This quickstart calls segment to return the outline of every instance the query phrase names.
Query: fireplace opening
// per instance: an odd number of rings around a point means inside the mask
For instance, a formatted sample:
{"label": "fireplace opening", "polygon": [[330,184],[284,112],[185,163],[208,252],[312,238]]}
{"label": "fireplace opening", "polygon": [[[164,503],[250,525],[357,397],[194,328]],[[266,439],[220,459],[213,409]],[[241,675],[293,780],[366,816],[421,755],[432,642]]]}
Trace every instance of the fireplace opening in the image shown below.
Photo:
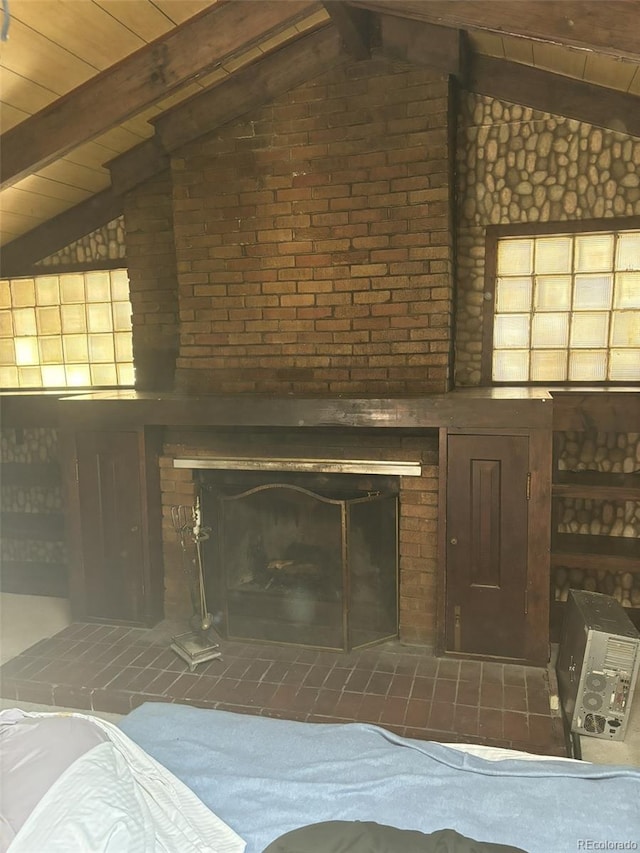
{"label": "fireplace opening", "polygon": [[348,651],[398,636],[397,478],[385,476],[356,477],[343,474],[309,474],[207,470],[200,472],[202,523],[212,531],[203,549],[208,606],[215,615],[217,628],[225,638],[278,642]]}

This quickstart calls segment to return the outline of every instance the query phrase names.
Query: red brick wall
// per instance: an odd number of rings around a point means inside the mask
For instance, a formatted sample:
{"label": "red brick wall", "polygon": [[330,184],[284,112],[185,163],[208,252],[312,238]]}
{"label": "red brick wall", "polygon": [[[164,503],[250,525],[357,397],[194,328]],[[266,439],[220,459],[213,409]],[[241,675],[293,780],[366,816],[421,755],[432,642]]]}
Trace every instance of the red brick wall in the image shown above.
{"label": "red brick wall", "polygon": [[172,159],[173,210],[180,303],[180,351],[176,381],[178,390],[204,392],[339,393],[384,395],[447,391],[452,309],[452,257],[449,212],[448,82],[426,70],[400,68],[373,60],[335,71],[290,92],[269,106],[188,145]]}
{"label": "red brick wall", "polygon": [[136,374],[136,386],[140,389],[172,389],[178,345],[178,292],[173,223],[171,174],[167,171],[141,185],[125,197],[125,218],[127,246],[127,257],[133,318],[133,343]]}
{"label": "red brick wall", "polygon": [[395,437],[339,431],[319,435],[300,431],[267,435],[263,433],[245,434],[239,439],[237,434],[222,431],[194,430],[171,430],[166,437],[165,454],[161,461],[161,481],[163,508],[163,533],[165,564],[165,616],[175,619],[189,617],[191,608],[178,541],[171,519],[171,507],[180,504],[193,506],[197,490],[191,470],[172,468],[175,456],[260,456],[312,458],[316,456],[334,458],[392,459],[422,462],[421,477],[401,477],[399,499],[399,624],[401,641],[419,644],[433,644],[435,639],[436,565],[438,494],[437,438],[436,433],[409,437]]}
{"label": "red brick wall", "polygon": [[[335,71],[294,90],[267,107],[185,147],[172,158],[171,173],[148,182],[127,197],[126,220],[134,322],[134,347],[139,388],[170,387],[178,334],[180,339],[175,388],[186,393],[272,393],[380,395],[447,391],[452,329],[452,252],[448,82],[429,71],[403,68],[375,60]],[[164,516],[165,604],[167,617],[187,616],[190,606],[177,540],[171,524],[170,506],[194,503],[195,491],[191,471],[173,469],[172,456],[189,446],[189,455],[234,447],[237,455],[248,452],[246,442],[259,442],[261,455],[354,456],[365,446],[367,457],[419,459],[424,467],[422,477],[400,479],[400,636],[407,642],[434,643],[438,469],[435,436],[383,438],[339,431],[308,447],[306,432],[269,438],[257,434],[234,445],[231,437],[169,434],[161,469]]]}

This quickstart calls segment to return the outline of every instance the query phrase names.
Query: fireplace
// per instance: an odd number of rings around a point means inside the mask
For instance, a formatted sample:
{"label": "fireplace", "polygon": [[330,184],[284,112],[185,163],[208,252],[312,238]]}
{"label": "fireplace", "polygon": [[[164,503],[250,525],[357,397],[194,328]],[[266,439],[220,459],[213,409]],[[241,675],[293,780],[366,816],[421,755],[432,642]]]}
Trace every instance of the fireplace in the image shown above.
{"label": "fireplace", "polygon": [[277,642],[348,651],[398,636],[398,477],[379,475],[355,475],[328,472],[207,470],[199,472],[202,524],[212,530],[202,549],[208,602],[219,632],[226,638]]}
{"label": "fireplace", "polygon": [[[357,542],[352,533],[359,523],[361,513],[374,512],[376,506],[360,505],[352,501],[375,493],[396,498],[397,546],[388,576],[393,575],[393,592],[380,594],[396,608],[391,635],[406,643],[432,644],[437,542],[438,459],[437,430],[427,430],[406,435],[392,430],[296,428],[260,429],[192,428],[175,428],[167,432],[160,466],[165,524],[165,612],[170,619],[188,619],[192,606],[178,539],[171,521],[171,508],[178,504],[193,506],[198,498],[205,503],[204,523],[211,528],[210,539],[203,544],[206,565],[208,598],[222,637],[247,636],[248,632],[236,633],[229,627],[225,565],[220,556],[219,497],[234,497],[252,489],[275,484],[296,486],[325,498],[351,501],[343,509],[351,511],[351,523],[342,546],[352,555]],[[342,629],[337,648],[359,647],[365,641],[353,635],[353,627],[371,620],[367,612],[357,613],[368,593],[358,588],[358,574],[351,559],[346,582],[338,590],[345,608],[350,607],[347,630]],[[282,641],[317,646],[309,637],[300,627]],[[280,555],[269,555],[269,561],[294,559]],[[242,500],[223,502],[228,507],[242,506]],[[273,496],[275,491],[266,491],[262,498]]]}

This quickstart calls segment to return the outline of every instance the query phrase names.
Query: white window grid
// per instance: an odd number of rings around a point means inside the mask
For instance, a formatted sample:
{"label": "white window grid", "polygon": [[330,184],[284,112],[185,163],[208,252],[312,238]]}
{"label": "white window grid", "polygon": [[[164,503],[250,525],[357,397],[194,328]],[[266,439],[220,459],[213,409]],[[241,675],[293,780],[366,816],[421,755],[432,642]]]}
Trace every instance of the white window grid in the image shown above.
{"label": "white window grid", "polygon": [[21,279],[0,280],[0,387],[8,389],[125,386],[133,386],[135,379],[132,348],[132,312],[129,294],[129,281],[126,269],[51,274]]}
{"label": "white window grid", "polygon": [[493,336],[492,379],[496,382],[636,382],[640,380],[640,230],[629,230],[500,238],[497,245],[497,269]]}

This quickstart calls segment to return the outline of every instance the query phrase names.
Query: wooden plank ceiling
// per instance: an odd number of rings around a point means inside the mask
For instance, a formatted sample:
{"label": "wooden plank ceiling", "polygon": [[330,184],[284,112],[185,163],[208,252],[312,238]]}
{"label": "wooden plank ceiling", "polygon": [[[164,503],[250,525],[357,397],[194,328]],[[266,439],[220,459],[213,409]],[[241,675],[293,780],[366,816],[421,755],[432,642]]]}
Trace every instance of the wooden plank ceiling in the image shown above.
{"label": "wooden plank ceiling", "polygon": [[[10,255],[29,234],[40,235],[45,224],[90,203],[95,218],[104,199],[104,213],[118,210],[117,194],[126,191],[141,162],[151,171],[165,165],[167,152],[185,140],[185,119],[215,112],[219,124],[278,94],[290,65],[292,82],[308,78],[348,58],[363,59],[379,49],[391,58],[423,63],[472,83],[480,93],[499,95],[496,82],[504,72],[522,74],[523,86],[544,93],[557,89],[565,93],[562,103],[597,104],[580,118],[611,126],[612,108],[637,116],[625,129],[640,136],[640,1],[621,0],[550,3],[545,0],[354,0],[348,2],[307,0],[10,0],[9,40],[0,43],[0,242]],[[556,76],[535,78],[535,70]],[[605,103],[609,89],[613,99],[607,110]]]}

